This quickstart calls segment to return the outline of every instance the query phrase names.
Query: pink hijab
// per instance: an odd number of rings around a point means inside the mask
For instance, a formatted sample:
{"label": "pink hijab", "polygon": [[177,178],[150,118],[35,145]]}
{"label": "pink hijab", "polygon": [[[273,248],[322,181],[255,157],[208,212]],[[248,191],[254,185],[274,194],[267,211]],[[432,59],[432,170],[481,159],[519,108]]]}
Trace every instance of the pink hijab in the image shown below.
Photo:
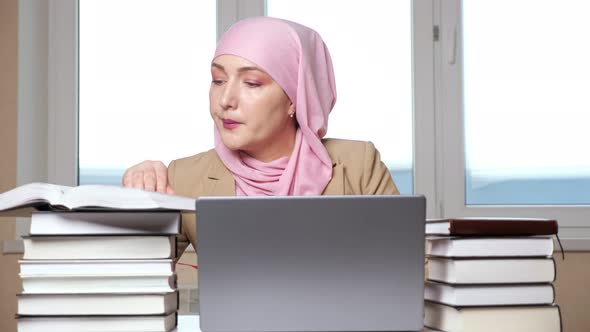
{"label": "pink hijab", "polygon": [[336,101],[336,90],[332,62],[327,48],[318,33],[302,25],[285,20],[267,17],[257,17],[243,20],[236,23],[225,33],[217,46],[214,58],[226,54],[239,56],[254,63],[266,71],[283,89],[295,106],[297,121],[299,125],[296,135],[295,147],[290,157],[281,158],[267,163],[259,161],[243,153],[229,150],[221,140],[217,128],[215,128],[215,150],[225,165],[234,176],[237,195],[245,196],[268,195],[320,195],[332,178],[332,162],[320,139],[327,133],[328,117]]}

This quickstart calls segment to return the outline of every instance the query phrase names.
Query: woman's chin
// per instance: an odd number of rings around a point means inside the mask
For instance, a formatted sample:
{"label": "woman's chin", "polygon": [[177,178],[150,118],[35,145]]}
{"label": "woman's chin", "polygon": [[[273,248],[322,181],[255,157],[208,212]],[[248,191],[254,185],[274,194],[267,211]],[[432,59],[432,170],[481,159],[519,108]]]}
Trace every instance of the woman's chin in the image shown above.
{"label": "woman's chin", "polygon": [[222,141],[226,148],[227,148],[232,151],[235,151],[244,150],[245,146],[246,145],[241,142],[234,140],[236,139],[224,138],[222,135]]}

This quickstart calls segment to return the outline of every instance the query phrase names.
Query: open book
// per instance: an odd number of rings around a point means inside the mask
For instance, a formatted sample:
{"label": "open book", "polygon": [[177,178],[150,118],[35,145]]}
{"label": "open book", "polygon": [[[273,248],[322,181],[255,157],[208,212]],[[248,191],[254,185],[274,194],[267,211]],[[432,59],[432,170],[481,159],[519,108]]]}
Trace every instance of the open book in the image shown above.
{"label": "open book", "polygon": [[[37,210],[68,210],[101,209],[142,210],[170,210],[195,211],[195,199],[174,195],[170,195],[136,189],[102,185],[84,185],[76,187],[72,187],[43,183],[30,183],[0,194],[0,215],[6,215],[21,216],[26,214],[21,212],[27,208],[33,208]],[[29,215],[32,210],[28,209]]]}

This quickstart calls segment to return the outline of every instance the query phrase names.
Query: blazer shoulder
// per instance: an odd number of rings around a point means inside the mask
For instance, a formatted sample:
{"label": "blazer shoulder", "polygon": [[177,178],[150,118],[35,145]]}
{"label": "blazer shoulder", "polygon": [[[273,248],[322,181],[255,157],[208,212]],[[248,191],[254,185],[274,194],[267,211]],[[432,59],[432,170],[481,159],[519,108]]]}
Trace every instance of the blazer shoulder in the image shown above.
{"label": "blazer shoulder", "polygon": [[203,189],[203,182],[210,173],[211,168],[220,163],[219,158],[214,149],[194,155],[174,160],[168,165],[168,176],[170,184],[176,192],[178,194],[190,197],[196,197],[200,196]]}
{"label": "blazer shoulder", "polygon": [[210,149],[210,150],[203,152],[190,156],[177,159],[172,161],[171,164],[175,164],[176,170],[191,169],[194,171],[194,167],[207,169],[212,161],[215,161],[218,157],[214,149]]}
{"label": "blazer shoulder", "polygon": [[359,156],[363,156],[367,153],[374,153],[376,150],[372,142],[365,141],[353,140],[330,138],[321,140],[330,157],[334,163],[338,162],[341,163],[354,162],[359,160]]}
{"label": "blazer shoulder", "polygon": [[341,164],[344,170],[344,176],[349,189],[348,193],[373,195],[376,194],[400,194],[386,165],[381,161],[379,152],[371,142],[339,139],[326,139],[322,141],[333,163],[334,164]]}

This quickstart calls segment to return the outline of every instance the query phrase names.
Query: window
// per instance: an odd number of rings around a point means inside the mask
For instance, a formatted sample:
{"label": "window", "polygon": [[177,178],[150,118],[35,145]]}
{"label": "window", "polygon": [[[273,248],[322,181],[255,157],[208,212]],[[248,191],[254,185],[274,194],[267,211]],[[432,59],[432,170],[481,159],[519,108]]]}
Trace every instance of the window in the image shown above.
{"label": "window", "polygon": [[122,175],[125,169],[146,159],[161,160],[167,163],[176,158],[192,155],[213,147],[213,125],[209,117],[208,102],[208,90],[210,82],[209,63],[216,44],[216,0],[201,1],[183,0],[179,1],[151,0],[102,1],[80,0],[79,7],[79,103],[79,183],[120,184]]}
{"label": "window", "polygon": [[359,2],[344,2],[303,0],[293,1],[267,0],[267,15],[294,21],[310,27],[319,32],[330,50],[335,70],[336,83],[338,96],[336,104],[330,116],[328,137],[365,140],[372,141],[380,151],[382,160],[388,166],[397,185],[402,193],[413,193],[412,71],[412,58],[411,1],[364,1],[361,6]]}
{"label": "window", "polygon": [[590,245],[589,205],[590,162],[585,145],[590,137],[582,126],[588,119],[585,110],[590,104],[584,97],[585,80],[590,73],[590,67],[585,60],[590,54],[583,42],[585,29],[582,13],[588,11],[588,5],[581,1],[498,1],[491,3],[450,0],[435,4],[434,24],[439,28],[439,37],[434,49],[436,116],[436,182],[437,214],[441,216],[510,216],[555,218],[560,222],[560,234],[566,250],[588,249]]}
{"label": "window", "polygon": [[590,102],[587,97],[588,79],[590,75],[590,48],[583,42],[587,37],[587,14],[590,10],[590,3],[583,1],[565,1],[503,0],[490,2],[464,1],[462,14],[463,50],[463,94],[465,137],[465,196],[467,205],[499,204],[590,204],[590,155],[587,151],[590,134],[587,127],[590,120]]}
{"label": "window", "polygon": [[[590,156],[585,145],[590,137],[584,129],[589,103],[583,96],[590,76],[589,49],[585,44],[583,13],[590,9],[584,1],[498,1],[491,3],[455,0],[416,1],[322,2],[268,0],[266,14],[302,22],[321,32],[333,55],[339,94],[327,135],[374,141],[403,193],[415,192],[426,195],[428,217],[495,216],[555,217],[560,223],[560,236],[567,250],[590,250]],[[91,180],[92,169],[112,170],[111,183],[118,183],[123,169],[146,158],[168,160],[210,148],[211,127],[207,112],[208,67],[200,74],[190,65],[207,64],[214,48],[216,26],[220,33],[236,20],[252,15],[264,15],[264,1],[219,1],[216,22],[215,1],[198,2],[199,10],[196,2],[178,1],[157,6],[155,1],[118,2],[112,25],[119,24],[120,35],[96,35],[96,31],[110,32],[100,8],[115,2],[80,0],[80,183],[102,182],[104,178]],[[63,142],[73,135],[63,133],[75,130],[69,122],[62,120],[72,107],[72,74],[50,85],[49,140]],[[147,122],[134,126],[144,137],[125,147],[121,126],[133,122],[123,118],[129,109],[144,119],[184,119],[152,126]],[[49,181],[53,170],[67,169],[77,156],[77,151],[48,151]],[[179,34],[176,42],[160,39],[162,45],[175,50],[166,54],[132,51],[128,45],[151,47],[145,40],[157,41],[161,36],[169,36],[171,28]],[[388,59],[386,84],[378,77],[365,75],[377,56]],[[71,61],[63,60],[58,52],[50,52],[50,83]],[[154,20],[144,29],[128,27],[130,19],[146,22],[145,17],[175,18],[175,22],[154,27]],[[63,30],[76,28],[71,22],[61,24],[59,11],[52,11],[50,23]],[[65,38],[52,27],[49,45],[59,51]],[[102,94],[90,98],[90,76],[105,77],[103,84],[92,89]],[[158,117],[153,114],[176,111],[180,104],[189,105],[181,115]],[[133,156],[118,155],[116,149],[127,149],[148,146]],[[199,46],[194,56],[185,56],[177,45]],[[195,73],[192,80],[183,81],[170,75],[185,72]],[[95,44],[87,44],[92,33],[90,15],[94,15]],[[145,73],[140,65],[147,56],[152,66]],[[123,95],[136,103],[118,103],[114,97]],[[175,98],[190,98],[177,103],[172,97],[159,96],[172,90]],[[157,148],[185,141],[177,150]],[[162,127],[171,128],[165,138],[157,134]],[[93,129],[96,142],[84,136]],[[171,85],[178,86],[187,90],[168,89]],[[83,155],[93,149],[97,156]],[[85,114],[93,107],[97,115]],[[113,166],[103,160],[117,160]],[[137,85],[144,90],[132,91]],[[155,79],[156,74],[169,75]]]}

